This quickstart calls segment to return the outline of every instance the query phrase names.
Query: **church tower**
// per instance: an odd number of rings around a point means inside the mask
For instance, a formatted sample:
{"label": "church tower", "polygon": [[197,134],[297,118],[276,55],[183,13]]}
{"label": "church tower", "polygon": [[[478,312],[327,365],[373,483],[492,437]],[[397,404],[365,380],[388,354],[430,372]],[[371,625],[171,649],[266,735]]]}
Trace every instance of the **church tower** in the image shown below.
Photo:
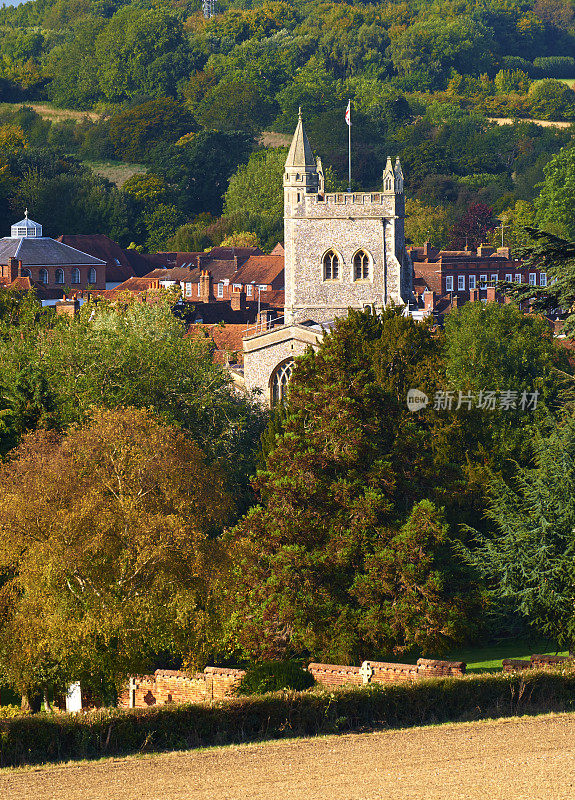
{"label": "church tower", "polygon": [[346,315],[349,307],[358,308],[374,305],[380,308],[391,302],[399,304],[408,302],[412,294],[412,265],[405,250],[403,174],[398,158],[394,166],[388,157],[383,176],[383,192],[325,193],[322,161],[315,158],[304,128],[300,109],[298,122],[285,165],[284,180],[285,286],[285,324],[299,323],[310,319],[319,322]]}

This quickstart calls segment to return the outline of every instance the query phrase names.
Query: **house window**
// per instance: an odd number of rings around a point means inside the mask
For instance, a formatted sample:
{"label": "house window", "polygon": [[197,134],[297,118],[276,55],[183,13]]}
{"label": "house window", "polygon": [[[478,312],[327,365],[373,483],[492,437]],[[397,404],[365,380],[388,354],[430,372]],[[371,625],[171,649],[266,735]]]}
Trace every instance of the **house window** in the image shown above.
{"label": "house window", "polygon": [[73,268],[71,274],[71,280],[72,284],[80,284],[80,270],[77,268]]}
{"label": "house window", "polygon": [[515,282],[517,283],[521,283],[522,281],[522,276],[520,273],[516,273],[515,276]]}
{"label": "house window", "polygon": [[23,227],[24,228],[18,228],[17,231],[17,236],[20,237],[26,237],[27,235],[27,228]]}
{"label": "house window", "polygon": [[253,286],[250,284],[249,283],[246,287],[246,293],[248,297],[251,297],[253,294]]}
{"label": "house window", "polygon": [[64,282],[64,270],[60,268],[57,268],[55,272],[55,283],[58,284],[63,284]]}
{"label": "house window", "polygon": [[258,285],[259,292],[260,291],[267,291],[267,285],[265,285],[261,284],[263,285]]}
{"label": "house window", "polygon": [[224,284],[222,283],[218,283],[217,293],[217,297],[219,298],[223,298],[223,294]]}
{"label": "house window", "polygon": [[93,285],[97,284],[97,273],[95,268],[90,268],[88,275],[88,284]]}
{"label": "house window", "polygon": [[368,255],[364,250],[360,250],[355,254],[353,262],[354,264],[354,280],[369,280],[369,274],[370,260]]}
{"label": "house window", "polygon": [[506,274],[505,277],[505,281],[509,283],[513,282],[512,281],[512,274]]}
{"label": "house window", "polygon": [[540,286],[546,286],[547,284],[547,275],[545,272],[541,272],[540,275]]}
{"label": "house window", "polygon": [[469,289],[473,291],[476,287],[476,276],[474,275],[470,275],[468,279],[469,285]]}
{"label": "house window", "polygon": [[490,279],[490,285],[492,286],[496,286],[498,282],[498,274],[491,274]]}
{"label": "house window", "polygon": [[47,269],[43,268],[39,270],[39,281],[43,284],[48,284],[48,273]]}
{"label": "house window", "polygon": [[270,396],[272,408],[283,402],[287,399],[288,385],[293,369],[294,363],[294,359],[290,359],[278,366],[272,375],[270,382]]}
{"label": "house window", "polygon": [[536,284],[536,273],[529,273],[529,285],[535,286]]}
{"label": "house window", "polygon": [[22,269],[21,272],[22,277],[26,277],[31,278],[31,274],[30,270],[26,269]]}
{"label": "house window", "polygon": [[458,278],[458,290],[465,290],[465,276],[463,275],[459,275]]}
{"label": "house window", "polygon": [[236,291],[241,292],[242,286],[241,284],[233,284],[233,290]]}
{"label": "house window", "polygon": [[337,280],[339,277],[339,269],[340,263],[339,256],[333,250],[329,250],[323,257],[323,268],[324,280]]}
{"label": "house window", "polygon": [[482,274],[481,276],[480,274],[480,288],[484,289],[487,285],[487,276],[486,274]]}
{"label": "house window", "polygon": [[446,292],[450,292],[453,291],[453,276],[446,276],[445,283],[446,281],[445,286]]}

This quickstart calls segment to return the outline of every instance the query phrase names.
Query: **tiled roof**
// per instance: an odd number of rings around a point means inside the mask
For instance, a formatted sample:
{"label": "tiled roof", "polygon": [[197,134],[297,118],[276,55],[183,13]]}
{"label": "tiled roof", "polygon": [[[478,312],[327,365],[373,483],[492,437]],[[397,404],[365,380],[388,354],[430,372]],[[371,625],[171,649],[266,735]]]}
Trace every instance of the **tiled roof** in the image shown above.
{"label": "tiled roof", "polygon": [[234,282],[244,284],[253,283],[262,285],[265,284],[270,285],[279,278],[281,278],[280,285],[283,285],[284,257],[283,255],[269,255],[253,256],[248,259],[234,277]]}
{"label": "tiled roof", "polygon": [[47,237],[39,238],[26,238],[16,239],[7,237],[0,240],[0,264],[8,264],[9,258],[14,257],[22,262],[23,267],[38,266],[95,266],[104,265],[104,261],[53,239]]}
{"label": "tiled roof", "polygon": [[126,252],[115,242],[103,234],[82,235],[78,234],[63,234],[55,240],[89,254],[106,262],[106,280],[112,282],[125,280],[135,273]]}
{"label": "tiled roof", "polygon": [[251,256],[256,255],[263,255],[262,251],[257,247],[215,247],[206,254],[210,259],[227,260],[232,260],[237,259],[239,266]]}

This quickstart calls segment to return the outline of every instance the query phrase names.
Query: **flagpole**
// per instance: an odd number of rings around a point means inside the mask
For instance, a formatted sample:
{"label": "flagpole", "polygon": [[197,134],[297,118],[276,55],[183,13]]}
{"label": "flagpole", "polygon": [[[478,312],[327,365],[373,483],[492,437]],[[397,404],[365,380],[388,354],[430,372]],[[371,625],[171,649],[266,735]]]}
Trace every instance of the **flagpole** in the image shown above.
{"label": "flagpole", "polygon": [[348,121],[348,193],[351,193],[351,100],[349,100],[348,105],[349,120]]}

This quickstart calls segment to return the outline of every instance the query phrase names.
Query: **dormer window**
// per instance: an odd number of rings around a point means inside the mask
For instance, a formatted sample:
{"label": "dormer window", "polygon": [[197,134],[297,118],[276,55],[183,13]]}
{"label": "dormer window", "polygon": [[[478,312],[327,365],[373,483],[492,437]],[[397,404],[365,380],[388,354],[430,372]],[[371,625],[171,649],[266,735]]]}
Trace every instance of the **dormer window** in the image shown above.
{"label": "dormer window", "polygon": [[330,250],[323,256],[323,274],[324,280],[335,280],[339,279],[340,271],[340,260],[338,255],[334,250]]}

